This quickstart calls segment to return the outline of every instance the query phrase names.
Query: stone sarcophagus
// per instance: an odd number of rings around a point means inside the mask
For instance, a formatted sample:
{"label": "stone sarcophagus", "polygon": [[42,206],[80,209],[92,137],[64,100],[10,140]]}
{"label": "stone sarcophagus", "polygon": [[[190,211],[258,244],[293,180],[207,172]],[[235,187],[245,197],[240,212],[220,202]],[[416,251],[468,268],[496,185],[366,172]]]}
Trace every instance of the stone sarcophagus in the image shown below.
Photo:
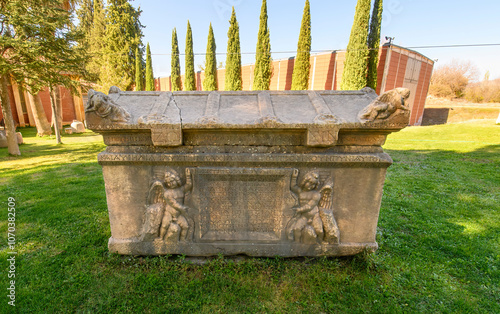
{"label": "stone sarcophagus", "polygon": [[103,170],[111,230],[110,251],[125,254],[141,255],[184,254],[188,256],[232,255],[239,254],[254,256],[302,256],[349,255],[377,248],[375,236],[386,170],[393,160],[381,148],[388,134],[408,126],[409,110],[405,102],[409,95],[409,90],[399,88],[378,96],[369,88],[358,91],[346,91],[164,92],[123,92],[113,86],[108,94],[91,91],[85,110],[87,127],[102,134],[107,148],[97,156]]}

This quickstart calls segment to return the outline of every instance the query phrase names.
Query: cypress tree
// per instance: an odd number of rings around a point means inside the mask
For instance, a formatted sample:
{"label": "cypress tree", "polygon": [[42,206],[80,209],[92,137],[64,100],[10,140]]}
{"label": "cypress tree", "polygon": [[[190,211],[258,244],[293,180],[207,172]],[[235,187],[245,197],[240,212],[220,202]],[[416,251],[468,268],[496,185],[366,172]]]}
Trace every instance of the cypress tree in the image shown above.
{"label": "cypress tree", "polygon": [[143,77],[142,61],[142,57],[139,52],[139,48],[137,46],[136,51],[135,70],[135,89],[136,91],[140,91],[144,90]]}
{"label": "cypress tree", "polygon": [[139,20],[139,17],[142,11],[133,7],[127,0],[107,0],[108,6],[106,12],[106,33],[104,45],[104,63],[105,65],[100,74],[101,82],[105,91],[114,84],[123,90],[130,90],[135,80],[135,50],[137,46],[142,49],[141,39],[143,35],[141,28],[143,27]]}
{"label": "cypress tree", "polygon": [[294,68],[292,77],[292,81],[291,90],[306,90],[308,87],[310,67],[310,60],[311,38],[311,24],[310,7],[309,0],[306,1],[303,14],[302,21],[299,38],[297,49],[297,55],[295,59]]}
{"label": "cypress tree", "polygon": [[349,42],[347,48],[342,79],[340,86],[340,90],[358,90],[367,86],[367,59],[368,55],[367,42],[371,0],[358,0],[355,13],[353,26],[352,27]]}
{"label": "cypress tree", "polygon": [[242,90],[241,60],[240,42],[239,33],[239,26],[236,17],[235,11],[233,6],[232,10],[232,14],[230,20],[230,26],[228,32],[227,56],[226,61],[225,84],[225,90]]}
{"label": "cypress tree", "polygon": [[261,9],[259,30],[257,43],[256,54],[256,59],[254,71],[253,90],[269,90],[270,81],[271,77],[271,57],[270,34],[267,22],[268,18],[267,13],[267,4],[266,0],[263,0]]}
{"label": "cypress tree", "polygon": [[193,47],[192,32],[190,24],[188,19],[187,28],[186,38],[185,59],[185,84],[184,89],[187,91],[191,91],[196,90],[196,83],[194,65],[194,56]]}
{"label": "cypress tree", "polygon": [[207,91],[212,91],[218,89],[217,84],[217,72],[216,49],[216,45],[213,30],[211,23],[210,22],[206,54],[205,71],[205,77],[203,83],[203,89]]}
{"label": "cypress tree", "polygon": [[85,36],[88,44],[89,53],[91,57],[87,65],[87,69],[90,74],[94,76],[93,80],[102,84],[101,73],[105,73],[104,47],[106,31],[105,25],[106,23],[105,9],[102,0],[93,0],[93,13],[92,26],[89,34]]}
{"label": "cypress tree", "polygon": [[375,91],[377,87],[377,79],[378,57],[380,41],[381,26],[383,5],[383,0],[375,0],[371,18],[370,27],[368,38],[368,49],[369,47],[368,61],[367,86],[373,88]]}
{"label": "cypress tree", "polygon": [[177,36],[176,29],[174,28],[172,32],[172,43],[171,66],[171,77],[172,91],[180,91],[181,89],[180,65],[179,56],[179,52]]}
{"label": "cypress tree", "polygon": [[145,81],[146,79],[145,90],[148,91],[154,91],[155,89],[153,72],[151,55],[149,43],[147,43],[146,56],[146,72],[145,77],[146,75]]}
{"label": "cypress tree", "polygon": [[94,3],[93,5],[93,0],[81,0],[80,5],[76,12],[79,22],[77,28],[83,35],[79,42],[83,47],[84,49],[89,50],[89,40],[91,35],[91,31],[93,27],[93,9]]}

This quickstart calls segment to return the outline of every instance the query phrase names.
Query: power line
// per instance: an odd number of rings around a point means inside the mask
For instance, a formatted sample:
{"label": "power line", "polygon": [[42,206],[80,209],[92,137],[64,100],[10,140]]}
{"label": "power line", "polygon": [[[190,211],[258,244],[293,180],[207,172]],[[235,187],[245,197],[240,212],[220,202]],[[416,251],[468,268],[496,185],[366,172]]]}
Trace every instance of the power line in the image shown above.
{"label": "power line", "polygon": [[[500,46],[500,43],[486,43],[482,44],[464,44],[442,45],[435,45],[419,46],[401,47],[408,49],[422,49],[445,48],[451,48],[474,47],[483,47]],[[304,52],[292,51],[271,51],[272,54],[290,54],[303,53],[307,53],[308,51]],[[311,50],[310,53],[320,53],[338,51],[338,50],[333,50]],[[171,53],[157,53],[151,55],[166,56],[171,56]],[[242,52],[241,55],[255,55],[257,52]],[[377,48],[373,49],[374,48],[367,48],[365,49],[361,49],[351,50],[349,51],[370,50],[378,50]],[[205,53],[194,53],[194,55],[200,55],[202,56],[207,54]],[[228,55],[224,52],[220,52],[215,55]],[[183,53],[179,53],[180,56],[186,55]],[[348,50],[338,49],[341,51],[346,51]]]}
{"label": "power line", "polygon": [[417,49],[438,48],[448,48],[467,47],[477,47],[496,46],[500,46],[500,43],[489,43],[487,44],[465,44],[447,45],[427,46],[422,46],[406,47],[404,48]]}

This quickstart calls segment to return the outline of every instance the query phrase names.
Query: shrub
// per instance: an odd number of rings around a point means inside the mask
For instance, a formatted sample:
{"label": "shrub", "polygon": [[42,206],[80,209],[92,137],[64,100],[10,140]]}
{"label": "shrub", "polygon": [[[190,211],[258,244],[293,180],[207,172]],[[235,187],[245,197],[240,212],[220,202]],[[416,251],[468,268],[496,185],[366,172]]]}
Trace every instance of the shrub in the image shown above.
{"label": "shrub", "polygon": [[470,84],[467,87],[465,91],[465,98],[469,101],[479,103],[490,103],[494,102],[496,103],[500,103],[500,78],[492,81],[486,81]]}
{"label": "shrub", "polygon": [[450,63],[440,67],[435,70],[431,78],[431,83],[429,91],[430,94],[437,97],[460,98],[464,96],[467,85],[471,82],[477,79],[479,69],[470,62],[460,62],[455,60]]}

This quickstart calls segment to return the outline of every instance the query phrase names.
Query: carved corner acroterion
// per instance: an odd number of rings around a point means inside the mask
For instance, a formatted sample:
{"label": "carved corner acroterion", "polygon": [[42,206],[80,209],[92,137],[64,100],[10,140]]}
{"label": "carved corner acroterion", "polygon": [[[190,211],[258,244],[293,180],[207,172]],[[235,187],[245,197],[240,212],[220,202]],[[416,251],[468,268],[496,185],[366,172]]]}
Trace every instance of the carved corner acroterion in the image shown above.
{"label": "carved corner acroterion", "polygon": [[85,107],[85,113],[88,114],[94,113],[97,117],[110,122],[123,123],[130,121],[131,116],[127,110],[120,106],[112,99],[107,95],[101,92],[98,92],[93,90],[89,90],[88,95],[88,99],[87,103]]}
{"label": "carved corner acroterion", "polygon": [[380,122],[399,115],[408,116],[409,119],[409,114],[407,114],[411,109],[405,104],[410,95],[410,90],[406,88],[396,88],[386,92],[378,97],[366,107],[358,113],[358,119],[362,122]]}

